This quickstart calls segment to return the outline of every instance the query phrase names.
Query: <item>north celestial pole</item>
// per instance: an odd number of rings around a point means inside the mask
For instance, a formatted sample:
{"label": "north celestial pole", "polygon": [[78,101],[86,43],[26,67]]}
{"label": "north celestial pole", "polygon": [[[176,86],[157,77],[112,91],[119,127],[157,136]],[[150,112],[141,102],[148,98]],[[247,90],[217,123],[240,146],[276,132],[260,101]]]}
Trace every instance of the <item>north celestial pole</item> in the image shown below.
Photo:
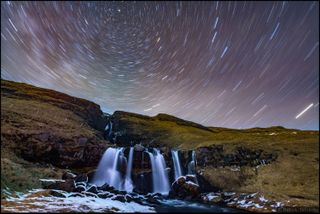
{"label": "north celestial pole", "polygon": [[[209,126],[218,126],[235,128],[264,127],[279,125],[290,128],[307,129],[319,129],[319,2],[183,2],[5,2],[1,1],[1,78],[28,83],[38,86],[52,89],[90,100],[99,104],[104,112],[112,113],[115,109],[150,115],[166,113]],[[301,111],[312,103],[315,104],[302,113]]]}

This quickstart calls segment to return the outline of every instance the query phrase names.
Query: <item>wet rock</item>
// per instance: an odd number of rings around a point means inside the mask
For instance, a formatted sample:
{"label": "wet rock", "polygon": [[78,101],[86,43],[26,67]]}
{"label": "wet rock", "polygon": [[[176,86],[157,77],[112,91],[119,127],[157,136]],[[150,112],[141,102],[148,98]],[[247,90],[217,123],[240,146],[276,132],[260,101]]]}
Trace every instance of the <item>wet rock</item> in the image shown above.
{"label": "wet rock", "polygon": [[67,197],[82,197],[82,198],[87,196],[81,193],[72,193]]}
{"label": "wet rock", "polygon": [[78,185],[77,187],[76,185],[75,191],[77,192],[81,192],[86,191],[86,188],[82,185]]}
{"label": "wet rock", "polygon": [[75,191],[75,184],[73,179],[68,179],[64,181],[57,181],[44,187],[44,188],[49,189],[55,189],[62,190],[67,192],[71,192]]}
{"label": "wet rock", "polygon": [[212,204],[216,204],[223,203],[224,201],[222,195],[219,193],[207,193],[209,194],[204,194],[201,196],[201,200],[206,203]]}
{"label": "wet rock", "polygon": [[87,192],[90,192],[96,194],[98,193],[98,190],[96,186],[94,185],[90,186],[87,190]]}
{"label": "wet rock", "polygon": [[78,175],[75,177],[75,182],[83,182],[87,183],[88,182],[88,178],[87,174],[83,173]]}
{"label": "wet rock", "polygon": [[122,202],[126,202],[125,196],[123,195],[116,195],[114,196],[110,199],[115,200]]}
{"label": "wet rock", "polygon": [[103,193],[99,193],[97,194],[99,198],[104,198],[102,199],[110,198],[114,196],[114,194],[107,192],[101,192]]}
{"label": "wet rock", "polygon": [[87,183],[85,182],[75,182],[76,187],[77,186],[81,186],[79,185],[86,187],[87,185]]}
{"label": "wet rock", "polygon": [[191,181],[187,181],[186,178],[186,176],[180,176],[172,185],[172,190],[170,190],[169,195],[171,197],[176,197],[182,199],[188,198],[189,199],[193,199],[198,197],[200,193],[199,189],[200,191],[199,185],[196,184]]}
{"label": "wet rock", "polygon": [[117,169],[123,174],[127,173],[126,172],[127,166],[127,160],[125,156],[124,155],[120,155],[119,158],[119,160],[117,164]]}
{"label": "wet rock", "polygon": [[110,184],[105,183],[105,184],[99,187],[98,186],[98,190],[106,191],[110,191],[114,190],[114,187],[109,185]]}
{"label": "wet rock", "polygon": [[125,195],[125,199],[128,203],[129,202],[133,201],[133,197],[128,194]]}
{"label": "wet rock", "polygon": [[162,198],[163,197],[162,194],[158,193],[153,193],[151,196],[154,198]]}
{"label": "wet rock", "polygon": [[146,201],[149,203],[154,204],[160,204],[159,200],[153,197],[148,197]]}
{"label": "wet rock", "polygon": [[93,197],[98,198],[97,194],[95,194],[91,192],[80,192],[83,194],[88,197]]}
{"label": "wet rock", "polygon": [[52,189],[51,187],[55,185],[57,184],[55,183],[64,182],[65,182],[65,180],[49,179],[40,179],[41,184],[44,189]]}
{"label": "wet rock", "polygon": [[118,191],[118,194],[124,195],[128,193],[125,191]]}
{"label": "wet rock", "polygon": [[88,172],[87,173],[88,180],[89,182],[92,181],[95,174],[96,170],[92,170]]}
{"label": "wet rock", "polygon": [[68,179],[72,179],[76,178],[76,175],[70,172],[64,172],[62,176],[63,181],[64,180]]}
{"label": "wet rock", "polygon": [[66,198],[66,195],[62,193],[65,193],[63,191],[55,190],[51,190],[50,193],[50,195],[57,197]]}
{"label": "wet rock", "polygon": [[186,181],[190,181],[194,183],[195,183],[199,182],[197,181],[197,177],[194,175],[186,175]]}
{"label": "wet rock", "polygon": [[136,144],[134,147],[134,151],[137,152],[143,152],[145,148],[142,144]]}
{"label": "wet rock", "polygon": [[134,192],[130,192],[129,195],[132,197],[136,197],[140,195]]}

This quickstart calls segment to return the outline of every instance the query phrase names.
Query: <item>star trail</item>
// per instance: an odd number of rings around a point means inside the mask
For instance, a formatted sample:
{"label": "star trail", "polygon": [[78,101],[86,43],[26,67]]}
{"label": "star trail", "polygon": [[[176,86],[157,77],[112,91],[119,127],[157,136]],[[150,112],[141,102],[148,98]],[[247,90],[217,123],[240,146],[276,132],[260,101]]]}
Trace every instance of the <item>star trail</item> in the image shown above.
{"label": "star trail", "polygon": [[100,105],[104,112],[113,113],[116,109],[154,116],[158,113],[167,113],[208,126],[215,126],[235,128],[264,127],[279,125],[290,128],[307,129],[319,129],[319,2],[179,2],[9,2],[1,1],[1,78],[21,82],[52,89],[90,100]]}

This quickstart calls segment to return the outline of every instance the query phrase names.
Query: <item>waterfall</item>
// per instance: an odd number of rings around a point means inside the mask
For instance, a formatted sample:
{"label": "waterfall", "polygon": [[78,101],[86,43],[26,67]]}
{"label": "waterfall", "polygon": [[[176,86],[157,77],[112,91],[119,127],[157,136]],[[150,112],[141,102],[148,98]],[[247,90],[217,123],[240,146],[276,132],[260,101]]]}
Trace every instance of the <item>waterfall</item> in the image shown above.
{"label": "waterfall", "polygon": [[195,152],[193,149],[192,154],[192,160],[189,162],[188,167],[188,174],[195,175],[196,175],[196,161]]}
{"label": "waterfall", "polygon": [[189,175],[193,175],[195,176],[195,180],[198,185],[198,181],[196,175],[196,159],[195,154],[196,156],[194,149],[192,152],[192,160],[189,162],[188,167],[188,173]]}
{"label": "waterfall", "polygon": [[109,138],[112,133],[112,123],[113,122],[109,121],[104,130],[107,131],[108,131],[108,136]]}
{"label": "waterfall", "polygon": [[[92,183],[98,186],[100,186],[106,183],[112,186],[116,189],[120,190],[124,190],[128,192],[132,192],[133,186],[131,176],[133,157],[133,153],[134,151],[132,146],[129,152],[129,160],[127,163],[127,159],[124,155],[124,148],[108,148],[103,155],[103,156],[99,163],[95,174],[93,178]],[[125,178],[123,175],[125,173],[121,170],[126,166]]]}
{"label": "waterfall", "polygon": [[112,122],[110,120],[110,124],[109,135],[108,135],[110,138],[112,131]]}
{"label": "waterfall", "polygon": [[96,186],[100,186],[106,183],[107,183],[112,186],[113,186],[117,189],[121,189],[121,187],[122,181],[120,172],[117,170],[117,166],[120,153],[122,152],[122,148],[108,148],[103,155],[103,156],[98,165],[98,167],[94,176],[93,179],[92,183],[98,185]]}
{"label": "waterfall", "polygon": [[178,156],[178,151],[176,150],[171,150],[172,157],[173,161],[174,169],[174,176],[175,180],[179,177],[183,175],[180,163],[179,154]]}
{"label": "waterfall", "polygon": [[153,149],[153,152],[155,153],[149,152],[148,152],[151,162],[152,168],[153,188],[153,192],[155,192],[160,193],[165,195],[168,194],[168,193],[170,189],[169,183],[168,174],[166,170],[166,166],[163,155],[162,155],[158,149]]}
{"label": "waterfall", "polygon": [[131,177],[132,165],[133,157],[134,147],[130,147],[128,163],[127,165],[125,181],[124,185],[124,189],[128,192],[132,192],[133,188],[132,180]]}

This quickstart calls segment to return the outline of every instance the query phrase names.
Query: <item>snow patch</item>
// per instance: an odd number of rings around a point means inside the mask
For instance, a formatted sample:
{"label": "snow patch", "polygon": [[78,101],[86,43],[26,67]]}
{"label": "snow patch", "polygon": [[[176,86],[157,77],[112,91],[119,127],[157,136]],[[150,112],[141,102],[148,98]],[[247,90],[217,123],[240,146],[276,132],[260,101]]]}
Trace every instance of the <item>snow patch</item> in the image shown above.
{"label": "snow patch", "polygon": [[40,190],[32,191],[28,193],[17,198],[12,198],[6,200],[9,201],[16,202],[16,204],[2,205],[3,211],[16,212],[56,212],[68,210],[68,211],[87,212],[106,212],[111,210],[115,212],[155,212],[154,208],[149,206],[143,205],[133,202],[122,202],[109,199],[111,198],[104,199],[92,197],[75,197],[61,198],[50,196],[34,197],[30,197],[26,198],[26,196],[30,196],[30,194]]}

